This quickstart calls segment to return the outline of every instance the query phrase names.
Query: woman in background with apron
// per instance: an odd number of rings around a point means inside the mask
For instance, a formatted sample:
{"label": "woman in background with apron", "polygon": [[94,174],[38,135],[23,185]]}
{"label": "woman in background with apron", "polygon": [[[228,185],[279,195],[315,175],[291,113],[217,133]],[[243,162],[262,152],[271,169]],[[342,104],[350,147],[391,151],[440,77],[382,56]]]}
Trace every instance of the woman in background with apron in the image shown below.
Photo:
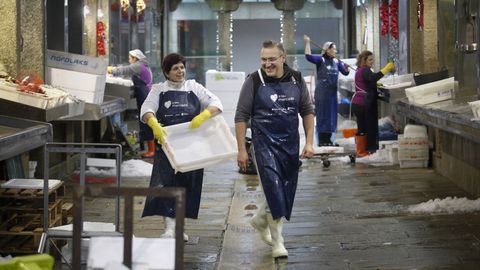
{"label": "woman in background with apron", "polygon": [[[174,171],[160,145],[164,143],[165,131],[163,127],[187,122],[191,122],[189,127],[193,129],[201,126],[206,120],[222,111],[223,107],[218,97],[194,80],[185,80],[185,71],[186,59],[181,55],[174,53],[168,55],[163,59],[162,68],[166,81],[162,83],[153,85],[150,93],[141,108],[141,119],[150,126],[158,143],[155,154],[152,174],[149,187],[184,187],[186,192],[186,218],[197,219],[199,210],[203,180],[203,169],[183,173]],[[174,238],[175,234],[175,209],[173,200],[154,197],[147,197],[142,217],[156,215],[165,216],[165,231],[162,237]],[[184,232],[184,240],[188,242],[188,237]]]}
{"label": "woman in background with apron", "polygon": [[318,146],[328,146],[332,145],[331,136],[337,129],[337,113],[338,109],[337,92],[338,73],[340,72],[344,75],[349,75],[349,66],[335,58],[336,54],[336,45],[332,42],[326,42],[323,46],[323,54],[320,56],[315,56],[311,54],[310,39],[307,35],[304,35],[305,47],[305,56],[308,61],[316,65],[316,83],[314,95],[315,105],[316,127],[318,138]]}
{"label": "woman in background with apron", "polygon": [[[129,51],[129,61],[130,65],[126,66],[114,67],[109,66],[107,69],[108,73],[114,76],[131,76],[132,78],[137,107],[139,114],[142,105],[147,96],[150,91],[152,84],[152,73],[148,65],[146,57],[139,49]],[[141,156],[147,158],[153,157],[155,148],[152,131],[146,124],[142,122],[139,116],[139,140],[142,151],[144,142],[148,141],[148,151]]]}
{"label": "woman in background with apron", "polygon": [[352,101],[352,110],[355,115],[357,123],[356,146],[357,157],[363,157],[375,152],[379,146],[378,140],[379,136],[378,121],[377,88],[377,81],[381,79],[384,75],[395,69],[394,63],[390,62],[378,72],[374,73],[372,70],[374,63],[374,57],[372,52],[368,51],[364,51],[357,56],[357,70],[355,76],[355,92]]}

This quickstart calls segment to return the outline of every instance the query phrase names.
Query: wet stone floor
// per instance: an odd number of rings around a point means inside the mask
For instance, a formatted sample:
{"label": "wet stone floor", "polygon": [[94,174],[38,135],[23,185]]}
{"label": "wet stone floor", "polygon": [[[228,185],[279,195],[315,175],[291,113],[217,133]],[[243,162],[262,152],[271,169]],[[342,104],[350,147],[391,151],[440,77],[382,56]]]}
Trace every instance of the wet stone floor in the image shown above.
{"label": "wet stone floor", "polygon": [[[234,161],[206,168],[199,219],[195,220],[186,219],[185,231],[190,237],[190,241],[185,245],[184,262],[185,269],[337,269],[480,269],[480,212],[457,214],[412,214],[407,211],[408,206],[437,198],[469,196],[449,180],[437,174],[431,169],[401,169],[397,166],[376,167],[363,164],[345,164],[332,162],[330,168],[324,168],[319,158],[303,161],[291,221],[284,224],[285,245],[289,253],[288,259],[272,260],[270,247],[263,243],[248,221],[254,214],[263,198],[263,193],[256,176],[238,174]],[[135,202],[134,234],[138,237],[157,237],[163,233],[163,219],[154,217],[140,218],[143,207],[143,198],[137,198]],[[92,221],[106,221],[112,218],[112,209],[98,199],[88,202],[84,219]],[[123,186],[148,187],[148,178],[123,178]]]}

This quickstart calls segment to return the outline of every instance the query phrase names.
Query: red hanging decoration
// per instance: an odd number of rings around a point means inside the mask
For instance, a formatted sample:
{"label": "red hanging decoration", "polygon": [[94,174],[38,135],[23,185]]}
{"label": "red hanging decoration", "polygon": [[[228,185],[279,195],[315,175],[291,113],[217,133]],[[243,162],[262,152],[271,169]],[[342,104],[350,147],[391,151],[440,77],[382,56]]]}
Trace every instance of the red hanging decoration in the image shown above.
{"label": "red hanging decoration", "polygon": [[382,0],[380,7],[380,11],[381,27],[381,34],[382,36],[386,36],[388,34],[389,24],[389,13],[388,0]]}
{"label": "red hanging decoration", "polygon": [[390,9],[390,20],[391,18],[390,26],[390,30],[391,34],[394,39],[398,40],[399,36],[398,29],[398,0],[391,0]]}
{"label": "red hanging decoration", "polygon": [[105,55],[106,54],[105,50],[104,41],[105,36],[104,32],[105,30],[103,22],[99,21],[100,22],[97,22],[96,34],[97,38],[97,52],[99,56]]}
{"label": "red hanging decoration", "polygon": [[423,30],[424,26],[424,1],[422,0],[418,0],[417,3],[417,29],[421,31]]}

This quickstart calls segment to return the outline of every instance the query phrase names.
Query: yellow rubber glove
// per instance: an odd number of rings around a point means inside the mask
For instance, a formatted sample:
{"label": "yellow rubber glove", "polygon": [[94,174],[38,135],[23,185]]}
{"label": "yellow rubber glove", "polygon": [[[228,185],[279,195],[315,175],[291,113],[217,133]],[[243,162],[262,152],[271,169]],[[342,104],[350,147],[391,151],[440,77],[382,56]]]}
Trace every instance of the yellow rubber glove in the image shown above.
{"label": "yellow rubber glove", "polygon": [[154,136],[158,141],[159,144],[161,144],[165,143],[166,130],[159,124],[158,120],[154,117],[150,117],[147,122],[147,125],[152,129]]}
{"label": "yellow rubber glove", "polygon": [[380,70],[384,75],[391,71],[395,69],[395,66],[393,62],[389,62]]}
{"label": "yellow rubber glove", "polygon": [[113,67],[112,66],[108,66],[107,69],[107,73],[112,74],[113,70]]}
{"label": "yellow rubber glove", "polygon": [[211,114],[209,110],[207,109],[205,109],[205,110],[193,118],[189,126],[189,128],[190,128],[194,129],[199,127],[207,120],[211,117]]}

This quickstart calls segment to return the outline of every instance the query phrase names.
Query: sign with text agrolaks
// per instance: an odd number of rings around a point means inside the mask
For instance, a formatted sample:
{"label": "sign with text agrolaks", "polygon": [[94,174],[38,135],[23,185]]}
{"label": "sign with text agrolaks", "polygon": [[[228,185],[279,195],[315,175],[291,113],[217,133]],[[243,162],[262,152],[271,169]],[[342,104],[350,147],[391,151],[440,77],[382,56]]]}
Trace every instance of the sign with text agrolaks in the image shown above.
{"label": "sign with text agrolaks", "polygon": [[76,54],[67,53],[59,51],[47,50],[46,53],[46,65],[49,67],[63,69],[80,72],[93,74],[98,75],[105,75],[106,73],[107,65],[106,61],[100,58]]}

